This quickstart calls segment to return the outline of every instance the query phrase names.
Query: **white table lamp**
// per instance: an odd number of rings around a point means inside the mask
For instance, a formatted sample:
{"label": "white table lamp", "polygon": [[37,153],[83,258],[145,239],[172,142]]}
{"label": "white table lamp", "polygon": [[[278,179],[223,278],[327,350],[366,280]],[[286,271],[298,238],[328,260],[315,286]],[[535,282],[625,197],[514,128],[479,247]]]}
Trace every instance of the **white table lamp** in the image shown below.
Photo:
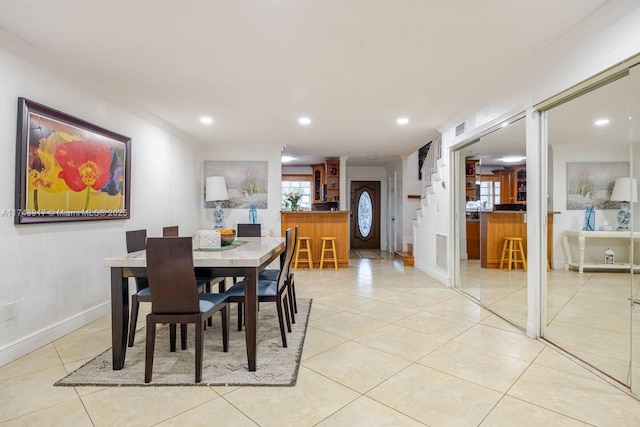
{"label": "white table lamp", "polygon": [[224,228],[224,213],[221,207],[221,202],[229,199],[225,179],[223,176],[206,177],[205,190],[205,200],[216,202],[216,206],[213,213],[215,224],[214,229],[220,229]]}
{"label": "white table lamp", "polygon": [[629,230],[630,217],[629,202],[635,203],[638,201],[637,192],[637,181],[635,178],[627,177],[616,178],[610,201],[617,201],[621,202],[621,209],[617,215],[618,226],[617,231],[624,231]]}

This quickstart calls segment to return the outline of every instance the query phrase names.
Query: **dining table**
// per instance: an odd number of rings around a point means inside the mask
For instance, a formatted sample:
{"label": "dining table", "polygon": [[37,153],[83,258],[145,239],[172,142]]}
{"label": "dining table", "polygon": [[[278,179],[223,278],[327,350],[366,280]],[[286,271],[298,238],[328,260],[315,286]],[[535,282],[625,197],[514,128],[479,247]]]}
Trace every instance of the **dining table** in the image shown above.
{"label": "dining table", "polygon": [[[208,250],[193,249],[194,266],[198,273],[210,274],[210,277],[244,277],[245,283],[245,329],[248,367],[249,371],[255,371],[257,364],[257,335],[258,309],[257,286],[259,273],[285,252],[285,237],[255,237],[243,238],[230,249]],[[124,367],[129,327],[129,277],[146,277],[146,253],[145,250],[118,256],[104,258],[104,265],[110,268],[111,286],[112,350],[113,370],[119,370]]]}

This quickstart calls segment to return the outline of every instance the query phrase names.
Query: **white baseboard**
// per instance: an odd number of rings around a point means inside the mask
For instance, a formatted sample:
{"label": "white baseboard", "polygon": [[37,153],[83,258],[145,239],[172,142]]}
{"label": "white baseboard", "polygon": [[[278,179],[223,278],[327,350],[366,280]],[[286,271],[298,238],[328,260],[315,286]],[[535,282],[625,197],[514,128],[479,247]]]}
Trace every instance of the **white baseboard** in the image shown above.
{"label": "white baseboard", "polygon": [[434,268],[425,264],[420,262],[416,262],[414,267],[432,277],[446,286],[450,287],[449,283],[449,279],[448,275],[444,273],[440,270],[438,268]]}
{"label": "white baseboard", "polygon": [[108,301],[104,303],[77,314],[71,317],[21,338],[0,348],[0,366],[7,364],[48,344],[110,313],[111,303]]}

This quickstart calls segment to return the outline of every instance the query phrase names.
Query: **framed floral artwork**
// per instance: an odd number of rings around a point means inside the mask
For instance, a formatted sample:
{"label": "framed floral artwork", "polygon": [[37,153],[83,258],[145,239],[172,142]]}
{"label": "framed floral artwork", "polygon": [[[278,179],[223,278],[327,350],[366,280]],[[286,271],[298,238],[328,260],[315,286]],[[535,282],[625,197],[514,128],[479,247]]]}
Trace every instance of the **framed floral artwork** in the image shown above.
{"label": "framed floral artwork", "polygon": [[18,114],[15,197],[15,224],[52,222],[121,219],[128,219],[130,215],[129,205],[130,197],[130,165],[131,139],[24,98],[18,98]]}

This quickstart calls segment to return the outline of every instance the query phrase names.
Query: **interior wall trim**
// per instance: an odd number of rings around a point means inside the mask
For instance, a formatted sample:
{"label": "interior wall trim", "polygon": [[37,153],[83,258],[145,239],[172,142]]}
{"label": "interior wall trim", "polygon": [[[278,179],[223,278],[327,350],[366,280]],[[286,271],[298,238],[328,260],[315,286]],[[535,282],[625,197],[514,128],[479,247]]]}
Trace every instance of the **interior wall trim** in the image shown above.
{"label": "interior wall trim", "polygon": [[0,366],[7,364],[44,346],[49,344],[62,337],[105,316],[110,314],[110,300],[103,303],[42,329],[8,344],[0,348]]}
{"label": "interior wall trim", "polygon": [[588,79],[573,86],[535,105],[533,109],[537,111],[545,111],[551,109],[581,96],[585,94],[626,76],[629,74],[629,69],[634,66],[640,64],[640,54],[625,60]]}

